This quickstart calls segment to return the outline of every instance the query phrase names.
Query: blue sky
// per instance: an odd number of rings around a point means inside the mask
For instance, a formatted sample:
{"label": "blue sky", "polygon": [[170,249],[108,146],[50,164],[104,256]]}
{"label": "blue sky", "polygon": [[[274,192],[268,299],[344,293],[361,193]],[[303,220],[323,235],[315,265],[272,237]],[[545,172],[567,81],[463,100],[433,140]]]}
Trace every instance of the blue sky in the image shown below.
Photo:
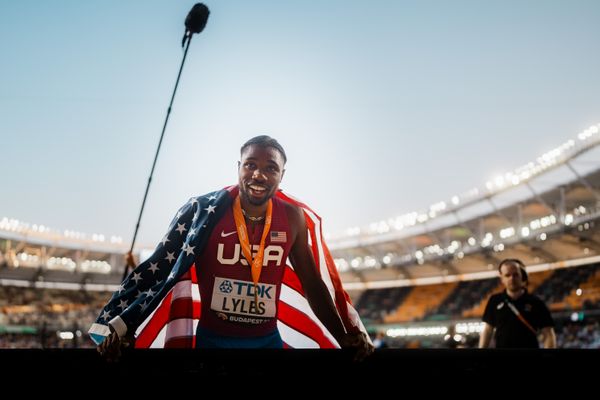
{"label": "blue sky", "polygon": [[[599,1],[560,1],[244,1],[205,1],[212,12],[205,31],[193,39],[161,153],[139,235],[140,242],[151,246],[160,239],[177,208],[190,197],[236,182],[240,145],[250,137],[266,133],[280,140],[290,158],[282,187],[313,206],[325,218],[325,229],[334,232],[429,206],[476,186],[481,187],[494,175],[518,167],[575,136],[590,125],[600,122]],[[58,228],[121,235],[127,242],[131,237],[154,153],[182,55],[183,22],[194,1],[0,1],[0,169],[3,173],[0,200],[0,218],[4,216]]]}

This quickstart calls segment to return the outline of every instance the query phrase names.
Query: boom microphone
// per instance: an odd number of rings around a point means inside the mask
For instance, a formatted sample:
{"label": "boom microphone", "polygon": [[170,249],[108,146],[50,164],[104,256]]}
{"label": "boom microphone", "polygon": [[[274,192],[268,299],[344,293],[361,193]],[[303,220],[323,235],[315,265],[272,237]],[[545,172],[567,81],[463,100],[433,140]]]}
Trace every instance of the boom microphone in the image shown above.
{"label": "boom microphone", "polygon": [[182,42],[182,47],[185,47],[182,61],[179,70],[165,119],[157,148],[146,187],[134,233],[130,249],[126,257],[126,265],[123,274],[123,281],[127,276],[135,267],[135,263],[133,257],[133,251],[140,225],[141,220],[148,195],[150,186],[162,143],[178,86],[191,40],[193,34],[202,32],[206,25],[210,13],[208,7],[201,3],[197,3],[192,7],[185,20],[185,24],[186,30]]}
{"label": "boom microphone", "polygon": [[207,6],[202,3],[196,3],[192,8],[188,14],[185,20],[185,24],[186,30],[182,42],[182,48],[185,44],[186,39],[190,40],[193,34],[202,32],[206,25],[210,12]]}
{"label": "boom microphone", "polygon": [[187,30],[193,33],[200,33],[205,28],[210,12],[207,6],[202,3],[196,3],[193,7],[188,14],[185,21],[185,25]]}

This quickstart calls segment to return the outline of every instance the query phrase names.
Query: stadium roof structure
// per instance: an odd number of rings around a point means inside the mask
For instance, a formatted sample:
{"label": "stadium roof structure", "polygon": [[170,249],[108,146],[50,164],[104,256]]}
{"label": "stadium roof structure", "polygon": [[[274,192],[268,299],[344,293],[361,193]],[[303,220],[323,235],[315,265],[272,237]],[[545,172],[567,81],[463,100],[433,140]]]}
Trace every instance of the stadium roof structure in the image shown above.
{"label": "stadium roof structure", "polygon": [[389,287],[489,277],[495,276],[498,263],[504,258],[519,258],[534,271],[594,261],[600,254],[600,149],[600,125],[595,125],[580,133],[575,140],[571,140],[531,162],[487,183],[484,189],[473,189],[460,196],[453,196],[451,201],[435,203],[427,211],[411,213],[374,224],[362,229],[349,230],[346,235],[329,239],[330,249],[344,281],[349,288]]}
{"label": "stadium roof structure", "polygon": [[59,231],[42,225],[32,224],[4,217],[0,221],[0,285],[34,286],[38,287],[68,289],[113,290],[120,281],[124,265],[124,255],[128,248],[119,237],[106,237],[100,234],[90,235],[73,231]]}

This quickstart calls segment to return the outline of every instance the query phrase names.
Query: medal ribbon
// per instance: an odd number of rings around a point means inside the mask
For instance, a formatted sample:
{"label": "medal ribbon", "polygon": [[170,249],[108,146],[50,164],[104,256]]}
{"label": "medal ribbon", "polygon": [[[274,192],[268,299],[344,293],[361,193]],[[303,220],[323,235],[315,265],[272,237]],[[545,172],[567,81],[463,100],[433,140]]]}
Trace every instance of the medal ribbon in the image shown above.
{"label": "medal ribbon", "polygon": [[270,230],[272,218],[272,200],[268,201],[267,209],[263,231],[258,252],[254,258],[252,256],[252,251],[249,241],[249,237],[244,217],[242,211],[240,198],[238,194],[234,202],[233,209],[234,218],[239,239],[243,254],[251,267],[251,273],[255,291],[254,292],[255,302],[258,306],[258,284],[263,264],[265,244],[266,238]]}

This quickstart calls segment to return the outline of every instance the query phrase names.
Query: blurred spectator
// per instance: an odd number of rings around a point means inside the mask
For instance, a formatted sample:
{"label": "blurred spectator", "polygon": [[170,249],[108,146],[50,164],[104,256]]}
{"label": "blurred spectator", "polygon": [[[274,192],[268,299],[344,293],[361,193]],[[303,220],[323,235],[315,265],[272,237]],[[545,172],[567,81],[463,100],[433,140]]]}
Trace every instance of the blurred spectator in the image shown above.
{"label": "blurred spectator", "polygon": [[373,339],[373,344],[376,349],[384,348],[388,348],[389,346],[386,340],[386,335],[384,331],[378,331],[374,340]]}

